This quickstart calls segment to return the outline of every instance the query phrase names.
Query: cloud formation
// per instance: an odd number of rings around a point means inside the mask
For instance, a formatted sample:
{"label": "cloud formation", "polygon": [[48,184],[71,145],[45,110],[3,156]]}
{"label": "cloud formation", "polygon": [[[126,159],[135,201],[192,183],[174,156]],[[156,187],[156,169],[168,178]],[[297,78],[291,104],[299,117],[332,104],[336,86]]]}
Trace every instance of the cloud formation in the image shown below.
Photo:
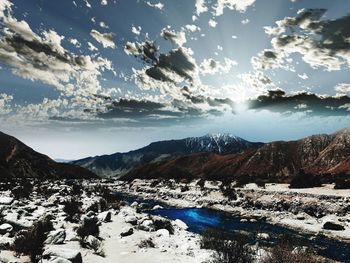
{"label": "cloud formation", "polygon": [[116,46],[114,42],[114,34],[112,33],[101,33],[96,30],[92,29],[94,30],[91,30],[90,35],[105,48],[112,48],[112,49],[116,48]]}

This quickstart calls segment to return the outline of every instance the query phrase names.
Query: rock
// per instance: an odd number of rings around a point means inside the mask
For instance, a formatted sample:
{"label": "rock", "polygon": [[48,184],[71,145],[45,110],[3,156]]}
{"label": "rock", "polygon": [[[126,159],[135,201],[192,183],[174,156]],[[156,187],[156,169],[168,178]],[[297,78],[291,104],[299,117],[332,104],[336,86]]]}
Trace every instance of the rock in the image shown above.
{"label": "rock", "polygon": [[152,209],[154,210],[163,209],[163,207],[159,205],[155,205]]}
{"label": "rock", "polygon": [[99,247],[101,245],[101,241],[97,238],[91,235],[90,235],[86,238],[86,242],[88,246],[92,248],[98,244]]}
{"label": "rock", "polygon": [[341,225],[333,222],[327,221],[329,222],[327,222],[323,225],[323,229],[330,230],[338,231],[342,231],[345,230],[344,226]]}
{"label": "rock", "polygon": [[14,200],[14,198],[5,196],[0,196],[0,205],[8,205],[12,204],[12,203]]}
{"label": "rock", "polygon": [[257,235],[258,239],[263,240],[269,240],[270,239],[270,235],[266,233],[258,233]]}
{"label": "rock", "polygon": [[45,259],[40,262],[44,263],[73,263],[69,260],[64,258],[58,257],[54,257],[54,258],[47,260]]}
{"label": "rock", "polygon": [[6,223],[5,223],[1,225],[0,226],[0,234],[3,234],[11,232],[13,229],[13,228],[10,224]]}
{"label": "rock", "polygon": [[152,231],[153,229],[153,221],[149,219],[145,220],[141,223],[140,228],[141,229],[145,231]]}
{"label": "rock", "polygon": [[47,240],[46,238],[45,244],[61,244],[65,241],[66,237],[66,233],[65,229],[59,229],[57,230],[51,231],[48,235]]}
{"label": "rock", "polygon": [[133,228],[129,228],[127,229],[123,229],[120,235],[122,237],[124,237],[132,235],[134,232]]}
{"label": "rock", "polygon": [[110,211],[106,211],[104,212],[103,212],[98,215],[98,219],[103,222],[110,222],[111,220],[111,213]]}
{"label": "rock", "polygon": [[128,223],[132,224],[133,225],[137,225],[137,217],[135,216],[126,216],[125,218],[125,222]]}
{"label": "rock", "polygon": [[66,248],[58,247],[49,247],[44,251],[43,256],[47,258],[48,257],[52,257],[56,258],[57,257],[65,259],[70,261],[73,263],[82,263],[82,257],[80,252],[76,250]]}
{"label": "rock", "polygon": [[169,237],[170,235],[169,231],[166,229],[160,229],[156,231],[156,236],[159,237]]}
{"label": "rock", "polygon": [[1,250],[1,249],[6,248],[7,248],[13,244],[14,240],[14,238],[12,238],[4,236],[0,236],[0,252]]}
{"label": "rock", "polygon": [[89,210],[86,214],[87,217],[94,217],[96,215],[95,212],[90,210],[90,212]]}
{"label": "rock", "polygon": [[173,224],[181,229],[186,230],[188,229],[188,226],[182,221],[178,219],[177,219],[172,223],[175,223]]}
{"label": "rock", "polygon": [[136,202],[133,202],[130,206],[134,208],[137,208],[138,206],[138,202],[134,201]]}

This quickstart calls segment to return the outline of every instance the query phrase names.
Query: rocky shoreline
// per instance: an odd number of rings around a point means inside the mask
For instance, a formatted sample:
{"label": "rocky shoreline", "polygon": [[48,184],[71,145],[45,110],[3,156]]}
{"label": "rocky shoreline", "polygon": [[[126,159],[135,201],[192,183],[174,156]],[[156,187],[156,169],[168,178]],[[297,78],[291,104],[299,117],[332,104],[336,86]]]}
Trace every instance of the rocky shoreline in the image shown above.
{"label": "rocky shoreline", "polygon": [[246,186],[242,188],[223,189],[220,182],[216,182],[206,181],[204,185],[199,186],[197,180],[189,183],[176,182],[173,180],[168,181],[148,180],[134,180],[132,183],[118,182],[112,187],[115,191],[140,197],[150,200],[157,200],[176,207],[203,207],[215,209],[235,214],[243,219],[253,220],[258,219],[263,219],[270,223],[289,228],[300,232],[304,234],[308,234],[316,236],[320,235],[343,242],[350,242],[350,192],[345,190],[332,190],[330,184],[319,188],[291,190],[285,185],[280,185],[272,184],[262,188],[252,184]]}

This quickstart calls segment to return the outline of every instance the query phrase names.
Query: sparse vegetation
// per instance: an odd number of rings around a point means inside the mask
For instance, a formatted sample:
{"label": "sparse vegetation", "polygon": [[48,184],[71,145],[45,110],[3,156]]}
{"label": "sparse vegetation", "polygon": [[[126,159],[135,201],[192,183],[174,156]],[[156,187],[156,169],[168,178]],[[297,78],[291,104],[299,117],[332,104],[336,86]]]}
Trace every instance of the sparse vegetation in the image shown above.
{"label": "sparse vegetation", "polygon": [[272,248],[270,252],[262,259],[262,263],[282,263],[280,262],[287,263],[316,263],[325,262],[316,257],[312,250],[304,246],[302,246],[290,237],[285,235],[280,240],[278,244]]}
{"label": "sparse vegetation", "polygon": [[83,247],[87,246],[86,245],[85,240],[86,242],[86,238],[90,235],[97,237],[99,236],[99,228],[98,221],[96,217],[92,217],[92,218],[85,217],[80,225],[77,230],[77,234],[80,238],[80,242]]}
{"label": "sparse vegetation", "polygon": [[76,200],[75,198],[71,198],[71,199],[64,202],[64,206],[63,210],[67,215],[67,220],[73,222],[74,222],[78,221],[81,213],[81,203]]}
{"label": "sparse vegetation", "polygon": [[254,254],[245,237],[239,234],[229,233],[220,231],[208,230],[202,235],[201,244],[201,248],[214,250],[215,251],[212,257],[212,259],[208,262],[213,263],[249,263],[253,262],[253,256]]}
{"label": "sparse vegetation", "polygon": [[322,184],[320,176],[310,173],[306,173],[302,168],[297,175],[292,178],[294,179],[291,180],[289,188],[307,188],[318,187],[322,186]]}
{"label": "sparse vegetation", "polygon": [[138,245],[139,248],[154,248],[155,246],[155,245],[152,239],[150,238],[146,239],[145,239],[141,241]]}
{"label": "sparse vegetation", "polygon": [[45,218],[38,222],[34,224],[34,226],[27,230],[22,230],[17,233],[13,244],[12,248],[16,253],[21,254],[29,255],[33,263],[39,262],[41,258],[43,252],[44,242],[46,240],[48,232],[52,230],[53,226],[51,222],[49,217],[45,217]]}

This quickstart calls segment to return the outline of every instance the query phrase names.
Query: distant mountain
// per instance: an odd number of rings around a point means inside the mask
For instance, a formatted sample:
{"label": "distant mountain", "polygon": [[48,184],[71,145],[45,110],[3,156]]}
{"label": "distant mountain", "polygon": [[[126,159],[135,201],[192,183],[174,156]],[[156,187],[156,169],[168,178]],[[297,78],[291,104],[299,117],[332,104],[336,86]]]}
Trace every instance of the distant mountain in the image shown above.
{"label": "distant mountain", "polygon": [[93,178],[97,177],[95,174],[88,170],[72,164],[68,164],[58,163],[54,161],[47,156],[39,153],[27,146],[16,138],[0,132],[0,178],[40,178],[44,179],[75,178]]}
{"label": "distant mountain", "polygon": [[350,173],[350,129],[344,129],[330,135],[325,134],[312,136],[296,141],[278,141],[265,144],[258,148],[254,149],[250,149],[236,154],[220,155],[212,153],[205,153],[182,156],[172,160],[153,163],[143,165],[134,169],[121,178],[129,181],[136,178],[202,178],[219,180],[232,179],[242,179],[248,181],[277,182],[289,182],[302,168],[305,172],[332,177],[331,174],[339,173],[343,172]]}
{"label": "distant mountain", "polygon": [[88,169],[101,176],[109,176],[124,175],[132,169],[143,164],[153,163],[166,160],[171,160],[179,156],[181,156],[196,153],[202,153],[206,152],[215,153],[222,155],[237,153],[252,148],[257,148],[262,147],[263,143],[250,142],[236,136],[225,134],[210,134],[200,137],[193,137],[177,140],[173,140],[154,142],[147,146],[136,150],[125,153],[116,153],[114,154],[91,157],[71,162]]}

